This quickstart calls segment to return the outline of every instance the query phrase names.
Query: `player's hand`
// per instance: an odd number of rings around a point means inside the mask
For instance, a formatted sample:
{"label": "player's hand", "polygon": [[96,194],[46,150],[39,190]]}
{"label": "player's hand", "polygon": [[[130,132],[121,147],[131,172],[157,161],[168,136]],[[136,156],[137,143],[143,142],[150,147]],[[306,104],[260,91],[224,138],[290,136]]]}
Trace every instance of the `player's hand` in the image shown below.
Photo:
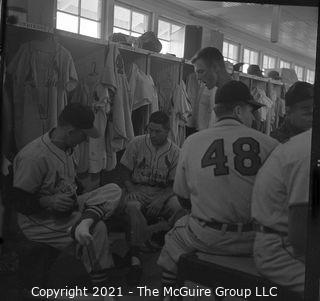
{"label": "player's hand", "polygon": [[147,216],[153,218],[153,217],[157,217],[160,213],[161,210],[163,206],[163,202],[161,202],[161,201],[157,199],[155,200],[147,206],[147,210],[146,212]]}
{"label": "player's hand", "polygon": [[56,194],[51,196],[47,196],[40,198],[40,203],[43,207],[52,209],[53,210],[61,212],[65,212],[70,210],[73,208],[75,200],[70,196],[62,193],[61,193]]}
{"label": "player's hand", "polygon": [[143,202],[148,199],[148,195],[142,192],[138,191],[132,191],[131,193],[130,191],[126,198],[129,201],[138,201]]}
{"label": "player's hand", "polygon": [[86,220],[82,220],[76,228],[75,231],[75,238],[78,243],[79,241],[79,244],[87,246],[93,241],[93,237],[90,233],[89,231],[90,227]]}

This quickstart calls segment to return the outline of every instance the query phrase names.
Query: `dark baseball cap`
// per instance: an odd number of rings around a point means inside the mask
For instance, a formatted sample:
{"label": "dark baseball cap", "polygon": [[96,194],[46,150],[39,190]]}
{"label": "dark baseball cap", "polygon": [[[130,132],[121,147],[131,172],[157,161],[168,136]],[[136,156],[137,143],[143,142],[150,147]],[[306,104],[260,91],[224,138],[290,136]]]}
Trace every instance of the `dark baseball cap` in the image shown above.
{"label": "dark baseball cap", "polygon": [[305,82],[301,81],[297,81],[290,87],[285,95],[285,105],[289,107],[297,103],[308,100],[314,98],[314,88],[312,84]]}
{"label": "dark baseball cap", "polygon": [[256,110],[260,108],[265,105],[256,102],[253,98],[253,97],[250,92],[249,88],[243,82],[234,80],[231,80],[218,89],[215,96],[215,104],[217,105],[221,105],[225,104],[230,105],[235,104],[241,102],[251,105]]}
{"label": "dark baseball cap", "polygon": [[94,138],[98,138],[100,135],[98,130],[94,126],[94,122],[95,116],[92,110],[89,106],[85,106],[79,103],[72,103],[67,105],[61,113],[58,119],[70,125],[71,125],[77,129],[81,129],[87,136]]}

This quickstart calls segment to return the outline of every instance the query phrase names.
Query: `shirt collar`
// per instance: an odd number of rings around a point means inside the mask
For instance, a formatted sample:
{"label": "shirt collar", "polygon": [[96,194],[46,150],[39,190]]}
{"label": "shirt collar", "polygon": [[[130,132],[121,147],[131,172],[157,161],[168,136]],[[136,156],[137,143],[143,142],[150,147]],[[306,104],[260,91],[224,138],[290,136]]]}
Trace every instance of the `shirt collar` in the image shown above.
{"label": "shirt collar", "polygon": [[61,149],[58,147],[53,143],[52,142],[50,138],[50,134],[53,132],[54,128],[53,128],[42,136],[42,140],[45,145],[57,154],[64,157],[66,155],[71,155],[73,153],[73,149],[72,149],[65,151]]}
{"label": "shirt collar", "polygon": [[243,125],[240,120],[234,117],[225,117],[218,119],[218,121],[212,126],[215,127],[228,126],[232,125],[234,126],[239,125]]}

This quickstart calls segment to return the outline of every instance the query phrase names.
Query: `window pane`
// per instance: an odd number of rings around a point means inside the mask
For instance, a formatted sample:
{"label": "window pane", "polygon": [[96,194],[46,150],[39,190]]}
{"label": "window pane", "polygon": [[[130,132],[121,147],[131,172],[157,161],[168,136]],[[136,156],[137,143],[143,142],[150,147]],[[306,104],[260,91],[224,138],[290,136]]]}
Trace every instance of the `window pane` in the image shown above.
{"label": "window pane", "polygon": [[79,0],[58,0],[57,3],[57,9],[60,10],[71,13],[79,15],[78,14]]}
{"label": "window pane", "polygon": [[80,34],[96,38],[100,38],[100,23],[98,22],[93,21],[81,18],[80,21]]}
{"label": "window pane", "polygon": [[66,14],[61,12],[57,12],[57,26],[56,24],[57,29],[59,29],[71,32],[78,33],[78,17],[73,16],[69,14]]}
{"label": "window pane", "polygon": [[101,18],[101,0],[81,0],[81,16],[99,21]]}
{"label": "window pane", "polygon": [[176,54],[175,55],[178,57],[183,57],[184,51],[184,42],[185,28],[183,27],[174,25],[172,25],[172,28],[174,28],[174,26],[176,26],[175,29],[178,27],[180,29],[175,31],[171,34],[170,53]]}
{"label": "window pane", "polygon": [[128,35],[130,35],[130,31],[122,29],[115,27],[113,29],[113,33],[122,33]]}
{"label": "window pane", "polygon": [[269,68],[268,63],[268,57],[264,55],[263,58],[263,68]]}
{"label": "window pane", "polygon": [[147,15],[135,12],[133,12],[132,15],[132,26],[131,30],[139,33],[143,33],[147,31],[148,27],[148,17]]}
{"label": "window pane", "polygon": [[160,40],[161,44],[162,44],[162,48],[161,53],[169,53],[170,51],[170,43],[166,41],[162,40]]}
{"label": "window pane", "polygon": [[250,64],[257,64],[258,62],[258,53],[254,51],[251,51],[250,60]]}
{"label": "window pane", "polygon": [[244,49],[244,56],[243,60],[245,63],[249,63],[250,62],[249,57],[250,59],[250,51],[248,49]]}
{"label": "window pane", "polygon": [[275,58],[270,57],[269,66],[269,68],[275,68]]}
{"label": "window pane", "polygon": [[115,6],[114,9],[114,26],[115,26],[130,30],[130,10],[119,6]]}
{"label": "window pane", "polygon": [[247,73],[247,70],[249,66],[250,65],[246,63],[246,65],[245,63],[242,67],[242,72]]}
{"label": "window pane", "polygon": [[179,25],[172,24],[171,30],[171,34],[173,34],[177,32],[183,28],[182,26],[177,26]]}
{"label": "window pane", "polygon": [[160,20],[159,19],[158,26],[158,37],[159,39],[163,39],[169,41],[170,39],[170,23]]}
{"label": "window pane", "polygon": [[227,42],[223,42],[223,55],[226,59],[228,56],[228,43]]}
{"label": "window pane", "polygon": [[237,60],[238,58],[238,46],[234,45],[231,46],[233,46],[233,50],[231,55],[232,59]]}

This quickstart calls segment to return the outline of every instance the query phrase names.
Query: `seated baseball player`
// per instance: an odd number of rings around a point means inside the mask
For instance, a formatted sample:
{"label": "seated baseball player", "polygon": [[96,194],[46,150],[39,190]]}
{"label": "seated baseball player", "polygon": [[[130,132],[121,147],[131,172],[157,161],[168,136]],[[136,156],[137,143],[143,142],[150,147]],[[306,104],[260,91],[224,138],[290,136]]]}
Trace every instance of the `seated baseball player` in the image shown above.
{"label": "seated baseball player", "polygon": [[106,227],[102,220],[110,217],[120,202],[122,191],[116,184],[109,184],[79,196],[76,181],[76,168],[73,148],[89,137],[95,138],[100,135],[94,125],[94,114],[89,107],[75,103],[66,106],[58,118],[58,126],[26,145],[15,157],[13,165],[13,188],[12,197],[14,206],[18,213],[18,223],[24,234],[29,240],[47,244],[62,251],[75,241],[77,251],[87,271],[90,275],[94,285],[102,284],[107,276],[107,269],[113,266],[113,262],[110,251]]}
{"label": "seated baseball player", "polygon": [[219,255],[245,255],[252,254],[253,244],[255,234],[251,220],[251,214],[250,210],[252,189],[257,172],[271,152],[279,144],[276,140],[251,128],[254,117],[252,113],[263,105],[254,101],[247,86],[243,82],[233,80],[228,82],[218,89],[216,95],[215,112],[218,119],[214,126],[188,137],[183,146],[181,151],[174,182],[174,191],[181,199],[187,199],[191,201],[191,213],[178,220],[173,228],[165,237],[165,244],[158,259],[158,263],[162,269],[162,279],[163,285],[168,286],[174,285],[176,281],[177,265],[179,258],[182,254],[197,251]]}
{"label": "seated baseball player", "polygon": [[153,220],[157,220],[160,216],[165,220],[163,230],[167,230],[174,225],[175,221],[186,213],[173,192],[172,187],[179,155],[179,147],[170,140],[168,138],[170,127],[169,117],[163,112],[157,111],[150,115],[148,127],[148,134],[135,137],[128,145],[124,154],[121,160],[121,166],[123,174],[125,186],[127,191],[126,198],[126,212],[130,218],[131,230],[131,245],[135,248],[142,247],[148,238],[150,238],[150,230],[152,226],[148,226],[148,221]]}
{"label": "seated baseball player", "polygon": [[302,294],[304,290],[305,276],[305,266],[304,259],[306,243],[308,206],[309,196],[309,182],[311,147],[311,129],[291,138],[288,142],[277,147],[265,163],[259,172],[253,189],[252,202],[252,215],[257,223],[257,232],[254,245],[254,256],[256,265],[260,273],[274,282]]}
{"label": "seated baseball player", "polygon": [[306,82],[298,81],[291,86],[287,92],[285,96],[286,111],[286,115],[283,124],[279,128],[272,132],[271,132],[270,136],[276,139],[280,142],[283,143],[287,141],[292,137],[311,128],[312,124],[312,114],[309,113],[313,111],[313,85]]}

